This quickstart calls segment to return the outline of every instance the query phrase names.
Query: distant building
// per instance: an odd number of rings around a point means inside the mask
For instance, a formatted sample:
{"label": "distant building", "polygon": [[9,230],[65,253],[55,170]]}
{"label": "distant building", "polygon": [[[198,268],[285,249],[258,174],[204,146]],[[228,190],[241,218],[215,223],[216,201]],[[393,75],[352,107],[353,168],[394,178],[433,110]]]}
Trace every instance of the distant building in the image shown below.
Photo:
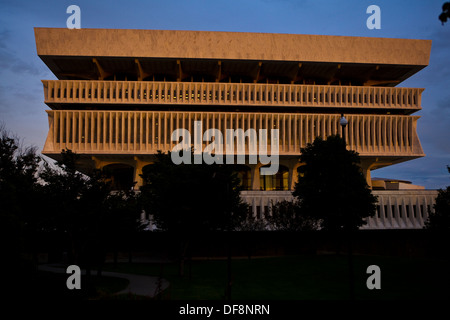
{"label": "distant building", "polygon": [[[279,129],[279,172],[271,176],[260,175],[261,163],[251,164],[247,162],[237,167],[244,189],[242,196],[252,207],[252,213],[258,217],[275,201],[289,199],[297,178],[300,150],[319,136],[325,137],[332,134],[343,134],[339,119],[343,113],[348,121],[344,132],[349,148],[358,152],[362,159],[361,170],[379,198],[378,215],[369,219],[366,228],[376,229],[395,228],[421,228],[438,193],[401,181],[372,179],[370,171],[425,156],[415,129],[419,116],[414,115],[421,107],[422,88],[402,88],[396,86],[429,64],[431,41],[423,40],[255,33],[140,30],[35,28],[37,53],[58,80],[43,80],[45,101],[48,106],[49,130],[43,153],[57,160],[62,149],[69,148],[83,157],[79,168],[98,168],[110,172],[116,188],[131,188],[135,180],[140,186],[143,167],[153,164],[156,150],[171,151],[178,141],[171,141],[172,131],[181,128],[194,132],[194,121],[201,121],[203,129]],[[245,154],[250,150],[246,139]],[[231,142],[224,139],[224,145]]]}

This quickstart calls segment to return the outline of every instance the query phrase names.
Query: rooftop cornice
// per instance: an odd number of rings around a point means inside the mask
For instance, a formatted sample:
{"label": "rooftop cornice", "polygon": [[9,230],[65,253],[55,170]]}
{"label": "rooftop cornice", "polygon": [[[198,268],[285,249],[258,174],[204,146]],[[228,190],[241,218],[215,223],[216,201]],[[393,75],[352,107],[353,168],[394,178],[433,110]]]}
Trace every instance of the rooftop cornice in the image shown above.
{"label": "rooftop cornice", "polygon": [[324,62],[426,66],[429,62],[431,46],[431,40],[404,39],[365,37],[261,33],[161,30],[111,29],[77,29],[55,28],[35,28],[37,50],[38,56],[73,56],[162,58],[195,59],[286,61]]}

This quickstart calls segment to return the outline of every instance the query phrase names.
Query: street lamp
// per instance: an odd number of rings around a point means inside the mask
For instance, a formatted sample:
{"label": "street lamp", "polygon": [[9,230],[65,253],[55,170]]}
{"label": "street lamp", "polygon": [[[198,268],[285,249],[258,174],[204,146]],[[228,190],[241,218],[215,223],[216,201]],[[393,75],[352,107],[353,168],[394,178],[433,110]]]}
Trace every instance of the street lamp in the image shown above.
{"label": "street lamp", "polygon": [[[349,279],[350,299],[353,300],[354,298],[354,288],[353,267],[352,245],[352,231],[351,220],[349,216],[348,218],[348,227],[347,225],[348,231],[348,255],[349,275]],[[340,122],[339,122],[342,128],[342,133],[345,146],[346,146],[346,142],[345,129],[348,123],[347,119],[345,118],[343,114],[341,114]],[[344,184],[344,188],[347,188],[346,187],[345,182]]]}
{"label": "street lamp", "polygon": [[346,118],[345,118],[343,114],[341,114],[340,122],[339,122],[342,128],[342,133],[345,144],[346,143],[345,128],[347,126],[348,122]]}

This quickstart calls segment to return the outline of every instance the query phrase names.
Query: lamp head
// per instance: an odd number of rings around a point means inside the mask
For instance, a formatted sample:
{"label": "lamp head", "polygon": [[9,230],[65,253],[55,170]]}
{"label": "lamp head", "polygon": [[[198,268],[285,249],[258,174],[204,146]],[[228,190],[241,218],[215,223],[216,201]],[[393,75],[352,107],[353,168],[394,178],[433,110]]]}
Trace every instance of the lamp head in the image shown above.
{"label": "lamp head", "polygon": [[340,122],[339,122],[342,127],[345,127],[348,123],[348,122],[342,113],[340,120]]}

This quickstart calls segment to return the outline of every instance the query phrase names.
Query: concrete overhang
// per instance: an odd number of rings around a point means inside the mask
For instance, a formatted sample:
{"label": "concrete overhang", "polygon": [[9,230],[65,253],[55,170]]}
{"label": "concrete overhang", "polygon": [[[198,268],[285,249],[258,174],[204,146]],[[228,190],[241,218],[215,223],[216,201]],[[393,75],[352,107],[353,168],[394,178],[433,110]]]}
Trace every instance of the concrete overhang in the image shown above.
{"label": "concrete overhang", "polygon": [[251,81],[258,82],[270,77],[285,78],[287,82],[294,82],[312,78],[322,80],[324,84],[343,79],[352,79],[367,85],[395,86],[429,64],[431,40],[311,35],[228,32],[117,29],[77,29],[55,28],[35,28],[37,53],[55,75],[60,79],[93,79],[104,78],[115,73],[128,73],[140,77],[164,74],[170,78],[183,81],[183,77],[199,74],[221,81],[224,75],[246,77]]}

